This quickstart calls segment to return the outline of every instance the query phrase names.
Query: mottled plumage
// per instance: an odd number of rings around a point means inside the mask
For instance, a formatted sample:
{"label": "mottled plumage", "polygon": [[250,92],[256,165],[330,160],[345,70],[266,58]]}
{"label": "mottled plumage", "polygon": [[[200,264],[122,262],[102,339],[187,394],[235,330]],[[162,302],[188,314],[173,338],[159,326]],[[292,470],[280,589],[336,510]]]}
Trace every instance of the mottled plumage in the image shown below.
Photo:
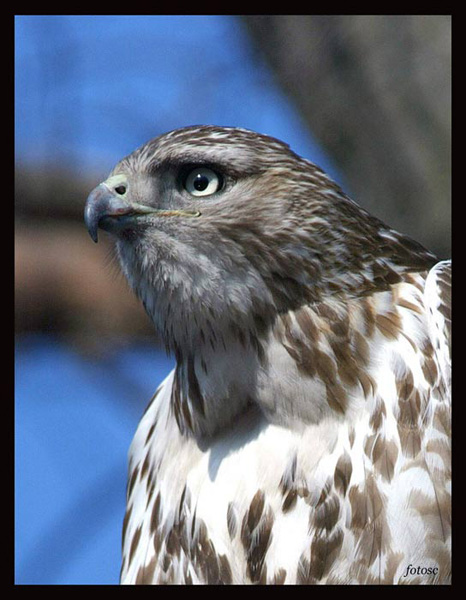
{"label": "mottled plumage", "polygon": [[450,578],[450,262],[439,260],[417,243],[384,225],[350,200],[319,168],[292,152],[286,143],[242,129],[201,126],[172,131],[149,142],[118,163],[108,179],[91,193],[86,206],[86,223],[95,242],[99,226],[115,235],[117,254],[127,279],[148,312],[165,347],[176,356],[176,368],[158,388],[139,425],[130,450],[127,507],[123,530],[122,583],[448,583]]}

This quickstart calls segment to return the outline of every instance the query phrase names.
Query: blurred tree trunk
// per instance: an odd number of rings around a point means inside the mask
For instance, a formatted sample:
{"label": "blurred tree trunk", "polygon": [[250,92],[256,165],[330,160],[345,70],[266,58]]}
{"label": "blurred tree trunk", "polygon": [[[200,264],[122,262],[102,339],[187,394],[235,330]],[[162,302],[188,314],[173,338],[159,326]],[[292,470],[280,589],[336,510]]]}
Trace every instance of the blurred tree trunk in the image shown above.
{"label": "blurred tree trunk", "polygon": [[393,227],[410,235],[443,257],[450,256],[451,88],[451,20],[449,15],[329,15],[245,15],[243,20],[260,50],[275,72],[280,84],[294,100],[313,133],[333,159],[346,181],[346,190],[356,201]]}

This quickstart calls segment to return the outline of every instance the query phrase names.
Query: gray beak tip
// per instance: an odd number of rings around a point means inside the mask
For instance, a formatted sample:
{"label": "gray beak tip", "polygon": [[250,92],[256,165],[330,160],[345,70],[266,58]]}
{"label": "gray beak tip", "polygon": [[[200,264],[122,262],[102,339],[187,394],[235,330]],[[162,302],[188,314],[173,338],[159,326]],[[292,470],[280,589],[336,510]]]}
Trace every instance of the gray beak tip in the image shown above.
{"label": "gray beak tip", "polygon": [[96,243],[98,242],[98,222],[95,217],[94,212],[89,204],[87,204],[85,209],[84,220],[89,234],[92,240]]}
{"label": "gray beak tip", "polygon": [[90,195],[87,200],[85,207],[84,214],[84,220],[89,234],[92,240],[96,243],[98,242],[98,227],[100,214],[99,213],[99,206],[96,200],[96,189]]}

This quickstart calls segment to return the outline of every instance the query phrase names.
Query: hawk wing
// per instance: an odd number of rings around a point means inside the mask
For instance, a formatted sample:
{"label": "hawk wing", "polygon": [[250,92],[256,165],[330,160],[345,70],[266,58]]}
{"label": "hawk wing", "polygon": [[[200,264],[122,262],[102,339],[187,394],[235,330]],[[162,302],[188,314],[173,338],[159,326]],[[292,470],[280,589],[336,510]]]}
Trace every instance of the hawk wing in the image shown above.
{"label": "hawk wing", "polygon": [[451,347],[451,260],[446,260],[438,263],[431,269],[427,278],[425,288],[425,300],[432,342],[436,351],[447,389],[450,382]]}

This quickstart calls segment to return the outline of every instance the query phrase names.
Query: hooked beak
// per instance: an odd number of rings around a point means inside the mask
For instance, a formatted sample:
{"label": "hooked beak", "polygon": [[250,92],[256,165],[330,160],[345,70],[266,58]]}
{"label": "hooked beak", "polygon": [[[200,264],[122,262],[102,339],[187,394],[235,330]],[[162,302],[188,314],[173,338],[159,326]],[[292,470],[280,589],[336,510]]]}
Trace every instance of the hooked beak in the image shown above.
{"label": "hooked beak", "polygon": [[145,215],[164,216],[181,216],[196,217],[201,215],[198,211],[176,210],[171,210],[159,209],[141,204],[128,202],[123,195],[117,190],[126,189],[122,183],[122,176],[115,176],[97,186],[90,194],[86,201],[84,213],[84,220],[91,238],[97,243],[98,239],[98,227],[112,231],[122,222],[124,217],[136,217]]}
{"label": "hooked beak", "polygon": [[[84,214],[84,219],[89,233],[94,242],[98,242],[98,228],[103,225],[103,220],[110,218],[115,219],[122,216],[133,214],[138,212],[136,207],[132,206],[115,192],[110,189],[106,183],[102,183],[94,189],[89,196],[86,202]],[[150,212],[145,206],[144,208],[146,213]]]}

